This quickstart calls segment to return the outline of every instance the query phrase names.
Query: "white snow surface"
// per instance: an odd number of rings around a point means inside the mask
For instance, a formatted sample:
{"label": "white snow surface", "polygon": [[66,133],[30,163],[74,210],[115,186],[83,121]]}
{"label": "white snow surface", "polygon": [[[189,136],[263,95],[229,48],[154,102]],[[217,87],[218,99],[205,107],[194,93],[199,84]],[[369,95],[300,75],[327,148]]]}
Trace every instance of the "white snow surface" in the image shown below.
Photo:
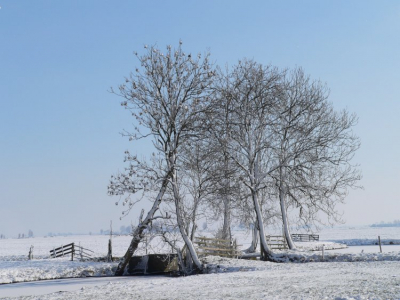
{"label": "white snow surface", "polygon": [[[348,228],[324,229],[320,234],[320,242],[312,243],[296,243],[297,251],[276,251],[275,258],[284,263],[272,263],[253,260],[226,259],[217,257],[208,257],[204,259],[208,274],[177,278],[148,276],[145,280],[123,280],[97,286],[92,285],[79,291],[56,293],[41,295],[40,299],[148,299],[241,299],[245,297],[252,299],[400,299],[400,252],[398,246],[383,246],[383,253],[379,253],[379,246],[361,246],[371,250],[363,252],[359,248],[351,253],[339,253],[352,248],[328,251],[328,249],[339,249],[351,245],[375,245],[379,234],[383,244],[396,244],[400,235],[400,228],[365,228]],[[0,239],[0,283],[22,282],[47,279],[95,276],[111,276],[118,263],[110,263],[87,261],[72,261],[68,258],[49,259],[49,250],[73,242],[94,251],[95,257],[105,257],[109,237],[92,235],[45,238],[17,239]],[[123,256],[131,240],[130,236],[113,237],[113,256]],[[232,231],[243,250],[249,246],[251,239],[250,234],[243,231]],[[27,256],[30,245],[34,246],[34,260],[28,261]],[[153,241],[155,251],[169,251]],[[29,297],[20,299],[37,299],[33,292]],[[212,236],[211,232],[204,232],[198,235]],[[0,298],[2,299],[2,287],[0,284]],[[325,250],[322,257],[322,244]],[[320,251],[307,251],[311,249]]]}
{"label": "white snow surface", "polygon": [[[315,263],[296,264],[292,263],[284,264],[247,260],[230,259],[215,257],[207,257],[205,260],[209,274],[175,278],[169,277],[156,277],[148,276],[145,280],[134,276],[131,280],[111,281],[107,284],[86,287],[72,292],[58,292],[40,296],[40,299],[94,299],[98,300],[109,299],[239,299],[394,299],[400,299],[400,261],[343,262]],[[18,299],[38,299],[34,296],[22,297]]]}
{"label": "white snow surface", "polygon": [[24,260],[14,261],[0,261],[0,284],[32,281],[63,278],[85,277],[92,276],[112,276],[116,269],[116,263],[93,262],[87,261],[85,262],[73,261],[62,259],[39,259],[41,260],[22,261]]}

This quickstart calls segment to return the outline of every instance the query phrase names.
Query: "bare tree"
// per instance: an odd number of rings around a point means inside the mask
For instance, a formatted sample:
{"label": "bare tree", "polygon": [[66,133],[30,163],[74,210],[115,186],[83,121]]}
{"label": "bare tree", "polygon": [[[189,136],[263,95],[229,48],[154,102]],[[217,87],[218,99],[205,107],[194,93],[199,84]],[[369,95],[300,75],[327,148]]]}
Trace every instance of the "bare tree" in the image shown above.
{"label": "bare tree", "polygon": [[252,61],[245,60],[239,62],[221,83],[219,96],[222,103],[229,102],[230,129],[226,141],[230,157],[240,170],[240,180],[246,186],[250,193],[260,235],[261,257],[266,260],[273,260],[272,253],[266,241],[262,208],[260,204],[260,192],[266,188],[265,181],[269,173],[274,171],[278,166],[268,163],[270,159],[270,149],[272,145],[272,126],[275,122],[273,112],[281,86],[282,74],[278,69],[271,67],[265,67]]}
{"label": "bare tree", "polygon": [[[117,268],[116,275],[122,275],[129,260],[135,251],[142,237],[143,232],[153,219],[159,207],[168,185],[171,184],[176,198],[177,222],[182,225],[180,217],[180,199],[177,184],[177,175],[176,164],[178,159],[180,147],[193,137],[195,133],[195,128],[201,121],[199,116],[205,113],[208,106],[214,74],[209,58],[209,54],[193,56],[189,53],[187,54],[182,50],[180,41],[179,47],[175,49],[168,45],[165,54],[155,46],[149,47],[145,46],[147,53],[141,56],[136,55],[142,67],[125,79],[125,83],[119,86],[118,95],[125,98],[121,105],[130,111],[138,124],[134,132],[124,132],[130,139],[135,140],[151,136],[154,148],[160,158],[160,167],[158,171],[147,166],[143,167],[143,162],[128,153],[128,160],[133,162],[124,175],[120,174],[117,182],[112,180],[109,191],[112,194],[129,196],[139,190],[145,191],[157,187],[159,191],[147,216],[135,230],[132,241],[123,259]],[[184,229],[180,227],[182,236],[190,251],[197,268],[202,268],[190,240],[185,234]],[[137,182],[130,179],[137,178],[138,171],[142,181]]]}
{"label": "bare tree", "polygon": [[230,158],[229,147],[228,148],[230,129],[230,100],[225,101],[221,101],[214,106],[214,113],[215,117],[209,127],[209,131],[208,144],[215,156],[214,168],[211,176],[214,183],[214,196],[210,204],[217,212],[218,216],[222,215],[223,220],[221,229],[219,229],[218,238],[227,240],[231,240],[231,229],[233,204],[235,196],[238,197],[238,186],[233,183],[238,178],[235,178],[236,169]]}
{"label": "bare tree", "polygon": [[332,106],[327,100],[329,92],[326,86],[317,81],[311,81],[301,68],[293,70],[285,79],[275,112],[276,118],[274,139],[276,143],[274,150],[274,155],[279,167],[272,175],[276,183],[281,211],[285,236],[290,250],[295,247],[291,237],[288,221],[287,204],[299,208],[299,218],[309,224],[317,220],[317,213],[322,211],[329,217],[337,220],[336,203],[343,202],[348,188],[355,187],[360,175],[356,167],[351,165],[350,162],[355,152],[360,146],[359,140],[351,131],[357,120],[355,115],[349,115],[346,111],[335,112]]}
{"label": "bare tree", "polygon": [[214,173],[215,165],[217,158],[212,150],[206,140],[202,138],[194,140],[183,148],[180,166],[181,174],[180,178],[186,194],[185,198],[191,199],[186,215],[187,223],[190,224],[187,228],[191,240],[193,241],[195,233],[197,229],[197,222],[199,218],[205,218],[209,217],[209,199],[215,190],[214,187],[215,182]]}

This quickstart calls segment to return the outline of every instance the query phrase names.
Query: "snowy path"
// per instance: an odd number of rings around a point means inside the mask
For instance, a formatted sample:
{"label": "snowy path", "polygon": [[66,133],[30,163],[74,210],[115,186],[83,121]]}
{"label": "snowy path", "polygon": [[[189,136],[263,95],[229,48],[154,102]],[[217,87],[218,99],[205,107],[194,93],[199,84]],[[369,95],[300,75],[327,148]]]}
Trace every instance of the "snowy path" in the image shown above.
{"label": "snowy path", "polygon": [[[57,293],[41,296],[40,299],[94,299],[98,300],[111,299],[247,299],[400,299],[400,261],[353,262],[290,264],[281,264],[255,261],[229,260],[220,260],[219,269],[223,270],[234,265],[238,267],[242,266],[242,271],[175,278],[163,277],[141,277],[139,279],[115,282],[95,287],[92,286],[78,291]],[[38,299],[34,295],[20,299]],[[253,271],[245,271],[252,268],[258,269]]]}
{"label": "snowy path", "polygon": [[[59,293],[70,292],[88,288],[88,287],[99,286],[111,283],[120,283],[130,281],[135,281],[146,280],[149,278],[143,277],[93,277],[91,278],[76,278],[64,279],[48,280],[28,282],[9,284],[0,285],[0,295],[1,299],[11,297],[34,296],[44,295],[52,293]],[[156,280],[155,276],[153,279]]]}

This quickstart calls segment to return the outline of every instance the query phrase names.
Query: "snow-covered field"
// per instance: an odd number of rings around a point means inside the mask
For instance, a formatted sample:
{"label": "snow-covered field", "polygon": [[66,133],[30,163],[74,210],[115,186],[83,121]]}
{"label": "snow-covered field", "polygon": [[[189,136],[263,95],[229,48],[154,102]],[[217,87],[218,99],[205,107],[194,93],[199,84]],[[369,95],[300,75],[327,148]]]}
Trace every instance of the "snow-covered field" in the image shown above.
{"label": "snow-covered field", "polygon": [[[390,262],[359,262],[347,263],[343,262],[292,264],[279,264],[266,262],[208,257],[207,262],[211,274],[174,278],[157,276],[153,277],[133,277],[129,280],[114,278],[110,280],[106,279],[96,285],[78,288],[74,291],[65,292],[66,288],[56,286],[51,294],[41,295],[39,299],[94,299],[98,300],[111,299],[247,299],[400,299],[400,261]],[[20,299],[38,299],[38,294],[26,297],[20,297]],[[8,294],[4,294],[7,300]]]}
{"label": "snow-covered field", "polygon": [[[30,245],[34,246],[33,252],[35,257],[49,257],[49,251],[53,249],[70,243],[74,243],[88,249],[94,251],[94,256],[103,256],[107,255],[109,235],[73,235],[71,236],[39,237],[20,239],[0,239],[0,259],[5,256],[28,256]],[[113,236],[113,251],[115,256],[122,256],[125,252],[130,242],[131,237],[127,235],[123,236]]]}
{"label": "snow-covered field", "polygon": [[[114,279],[107,285],[104,280],[98,287],[91,286],[75,292],[48,294],[40,299],[125,299],[129,298],[146,299],[232,299],[250,298],[283,299],[287,298],[300,299],[371,299],[400,299],[400,252],[398,246],[383,246],[383,253],[379,253],[379,246],[364,246],[376,244],[378,235],[384,244],[400,244],[400,228],[372,228],[368,227],[346,228],[322,229],[319,243],[297,243],[299,250],[277,253],[277,257],[286,263],[281,264],[247,260],[227,259],[212,257],[206,258],[208,274],[181,278],[155,277],[146,277],[146,280],[123,280],[119,282]],[[96,257],[105,257],[107,250],[108,236],[93,236],[41,237],[26,239],[10,239],[0,240],[0,283],[6,283],[58,278],[112,275],[117,263],[69,261],[69,258],[53,259],[48,258],[51,249],[73,242],[93,251]],[[130,236],[118,236],[113,238],[113,256],[122,256],[130,242]],[[342,244],[351,245],[363,245],[362,250],[369,248],[368,251],[360,251],[360,247],[349,247],[346,251],[351,253],[340,253],[344,250],[325,251],[322,258],[322,251],[305,251],[309,248],[321,249],[324,244],[326,249],[346,247]],[[251,238],[245,231],[232,231],[243,249],[248,248]],[[26,260],[30,245],[34,246],[34,260]],[[0,286],[0,298],[11,296],[5,293],[5,286]],[[160,250],[161,245],[155,244],[153,248]],[[203,235],[212,235],[208,231]],[[390,253],[390,249],[397,250]]]}

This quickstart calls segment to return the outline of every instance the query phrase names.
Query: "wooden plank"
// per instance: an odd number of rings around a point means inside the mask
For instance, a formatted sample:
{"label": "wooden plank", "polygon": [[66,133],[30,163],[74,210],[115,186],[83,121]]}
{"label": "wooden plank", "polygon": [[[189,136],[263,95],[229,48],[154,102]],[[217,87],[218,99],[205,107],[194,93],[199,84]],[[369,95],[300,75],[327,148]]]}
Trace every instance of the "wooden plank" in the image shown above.
{"label": "wooden plank", "polygon": [[83,255],[87,255],[85,256],[91,257],[92,254],[84,252],[83,250],[82,252],[80,251],[76,252],[80,255],[82,254]]}
{"label": "wooden plank", "polygon": [[233,247],[230,245],[219,244],[211,243],[203,243],[197,244],[197,243],[195,244],[199,247],[207,247],[222,248],[229,249]]}
{"label": "wooden plank", "polygon": [[80,246],[76,246],[75,244],[75,248],[79,249],[83,249],[91,252],[93,253],[95,252],[91,250]]}
{"label": "wooden plank", "polygon": [[208,241],[207,240],[217,241],[226,242],[230,243],[230,242],[229,240],[219,239],[214,238],[198,237],[194,237],[197,239],[204,240]]}
{"label": "wooden plank", "polygon": [[[229,258],[241,256],[241,253],[232,254],[228,253],[221,253],[223,254],[218,254],[218,256],[223,257],[231,257]],[[214,255],[216,254],[211,253],[207,253],[204,255]]]}
{"label": "wooden plank", "polygon": [[59,251],[53,252],[53,251],[49,254],[52,255],[56,255],[64,253],[66,253],[66,251],[70,251],[74,248],[70,248],[66,249],[62,250],[64,251]]}
{"label": "wooden plank", "polygon": [[223,241],[211,240],[202,240],[198,241],[194,241],[194,243],[198,243],[217,244],[227,245],[231,245],[231,242],[229,241],[221,242]]}
{"label": "wooden plank", "polygon": [[220,251],[229,251],[232,249],[226,248],[220,248],[204,247],[199,247],[199,249],[205,250]]}
{"label": "wooden plank", "polygon": [[319,241],[319,235],[313,234],[292,234],[292,238],[296,241]]}
{"label": "wooden plank", "polygon": [[57,257],[55,258],[60,257],[62,257],[68,254],[71,254],[73,251],[72,250],[68,252],[64,252],[64,254],[60,253],[55,255],[56,256],[53,255],[52,257]]}
{"label": "wooden plank", "polygon": [[273,250],[281,250],[288,249],[285,238],[282,236],[266,236],[268,246]]}
{"label": "wooden plank", "polygon": [[232,245],[230,240],[217,239],[213,238],[201,237],[196,237],[194,242],[197,246],[197,250],[199,251],[199,255],[215,255],[225,257],[236,257],[241,255],[241,251],[240,251],[235,248],[239,245]]}
{"label": "wooden plank", "polygon": [[71,246],[75,243],[70,243],[72,244],[69,244],[62,246],[58,248],[56,248],[52,250],[49,251],[52,252],[55,250],[56,251],[64,248],[64,249],[69,246]]}
{"label": "wooden plank", "polygon": [[56,252],[61,252],[66,250],[71,249],[74,247],[72,246],[67,246],[60,248],[57,250],[56,248],[55,252],[54,250],[50,250],[50,252],[54,252],[58,253]]}

